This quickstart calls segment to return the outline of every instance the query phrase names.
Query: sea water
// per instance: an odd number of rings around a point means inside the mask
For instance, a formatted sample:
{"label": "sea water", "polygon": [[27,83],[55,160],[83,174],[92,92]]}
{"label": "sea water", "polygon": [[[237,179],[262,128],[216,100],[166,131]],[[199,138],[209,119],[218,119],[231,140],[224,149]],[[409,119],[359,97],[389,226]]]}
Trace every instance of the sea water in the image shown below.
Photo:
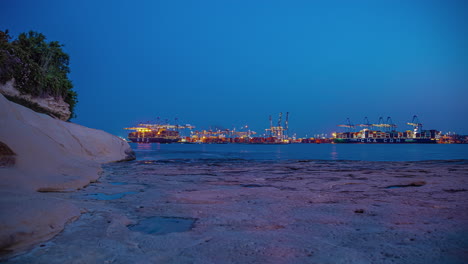
{"label": "sea water", "polygon": [[296,144],[274,145],[230,144],[142,144],[130,143],[131,147],[136,151],[138,160],[171,160],[186,161],[195,160],[199,161],[228,160],[266,161],[305,160],[325,160],[329,161],[346,160],[373,161],[415,161],[468,159],[468,144]]}

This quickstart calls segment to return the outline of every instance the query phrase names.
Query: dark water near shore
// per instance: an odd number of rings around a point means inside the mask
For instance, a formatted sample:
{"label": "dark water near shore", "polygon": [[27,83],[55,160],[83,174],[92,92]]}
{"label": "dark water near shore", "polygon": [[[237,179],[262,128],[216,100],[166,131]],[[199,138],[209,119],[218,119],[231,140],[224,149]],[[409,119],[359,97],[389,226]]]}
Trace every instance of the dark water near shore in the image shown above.
{"label": "dark water near shore", "polygon": [[138,160],[183,160],[187,161],[194,160],[237,160],[261,161],[276,160],[350,160],[373,161],[409,161],[442,160],[468,159],[468,144],[429,144],[318,144],[264,145],[230,144],[142,144],[130,143],[131,147],[136,151]]}

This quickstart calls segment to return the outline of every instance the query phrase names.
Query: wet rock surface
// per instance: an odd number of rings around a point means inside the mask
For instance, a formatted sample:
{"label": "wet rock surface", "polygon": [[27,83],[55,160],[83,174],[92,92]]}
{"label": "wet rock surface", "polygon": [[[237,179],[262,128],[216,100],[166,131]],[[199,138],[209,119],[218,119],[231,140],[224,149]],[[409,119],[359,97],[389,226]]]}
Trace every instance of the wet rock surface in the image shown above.
{"label": "wet rock surface", "polygon": [[[81,210],[81,218],[66,226],[62,233],[22,255],[9,259],[5,263],[468,263],[468,161],[387,162],[331,161],[303,161],[259,162],[237,160],[201,161],[172,160],[158,161],[147,160],[106,165],[104,175],[96,182],[79,191],[67,193],[45,193],[55,199],[70,201]],[[95,194],[101,194],[116,199],[96,199]]]}
{"label": "wet rock surface", "polygon": [[185,232],[191,230],[194,226],[196,219],[191,218],[173,217],[150,217],[142,220],[137,223],[137,224],[129,226],[129,229],[133,231],[143,232],[144,233],[158,235],[162,235],[177,232]]}

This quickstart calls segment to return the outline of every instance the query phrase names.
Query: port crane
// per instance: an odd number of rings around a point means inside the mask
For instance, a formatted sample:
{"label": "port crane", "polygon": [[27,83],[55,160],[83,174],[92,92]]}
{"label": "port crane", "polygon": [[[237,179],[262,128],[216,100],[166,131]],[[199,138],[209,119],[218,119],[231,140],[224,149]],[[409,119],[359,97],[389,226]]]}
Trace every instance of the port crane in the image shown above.
{"label": "port crane", "polygon": [[417,116],[418,115],[414,115],[412,121],[407,123],[408,125],[413,126],[416,131],[422,131],[422,122],[421,124]]}
{"label": "port crane", "polygon": [[379,117],[378,123],[374,124],[372,124],[372,126],[382,128],[384,128],[388,126],[384,121],[383,117]]}
{"label": "port crane", "polygon": [[283,127],[282,125],[282,112],[280,112],[279,115],[278,119],[277,126],[273,126],[271,115],[269,118],[270,122],[270,128],[264,130],[269,131],[270,136],[274,137],[280,140],[286,140],[287,134],[286,136],[285,132],[288,131],[289,120],[289,112],[286,113],[286,117],[285,122]]}
{"label": "port crane", "polygon": [[397,126],[398,125],[394,124],[391,117],[387,117],[386,121],[384,121],[383,117],[380,117],[378,123],[376,124],[371,125],[375,127],[385,128],[386,131],[394,131]]}
{"label": "port crane", "polygon": [[374,125],[370,124],[370,123],[367,116],[366,118],[365,116],[364,121],[364,123],[363,124],[359,124],[358,126],[368,128],[372,127]]}
{"label": "port crane", "polygon": [[391,117],[389,116],[386,121],[387,127],[386,126],[387,130],[388,131],[395,131],[395,130],[397,126],[393,121]]}
{"label": "port crane", "polygon": [[346,123],[344,124],[338,125],[338,127],[342,127],[347,128],[348,133],[349,132],[355,127],[354,123],[353,125],[348,117],[346,120]]}

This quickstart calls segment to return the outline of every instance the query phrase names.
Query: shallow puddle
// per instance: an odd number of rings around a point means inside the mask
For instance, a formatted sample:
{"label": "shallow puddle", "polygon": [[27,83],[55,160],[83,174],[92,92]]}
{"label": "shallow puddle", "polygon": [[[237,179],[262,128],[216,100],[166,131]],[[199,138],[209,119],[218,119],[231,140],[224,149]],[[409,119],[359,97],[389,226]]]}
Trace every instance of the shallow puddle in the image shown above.
{"label": "shallow puddle", "polygon": [[141,220],[138,224],[129,226],[129,230],[141,232],[149,234],[160,235],[176,232],[185,232],[191,230],[194,226],[197,219],[191,218],[169,217],[152,217]]}
{"label": "shallow puddle", "polygon": [[239,186],[247,188],[253,188],[266,187],[270,187],[265,185],[251,184],[242,184]]}
{"label": "shallow puddle", "polygon": [[423,181],[419,181],[417,182],[413,182],[409,184],[403,185],[393,185],[385,187],[387,189],[403,188],[406,187],[420,187],[425,185],[427,183]]}
{"label": "shallow puddle", "polygon": [[111,200],[120,199],[126,195],[130,194],[134,194],[138,192],[122,192],[124,193],[110,194],[105,194],[101,193],[89,194],[86,196],[99,200]]}

